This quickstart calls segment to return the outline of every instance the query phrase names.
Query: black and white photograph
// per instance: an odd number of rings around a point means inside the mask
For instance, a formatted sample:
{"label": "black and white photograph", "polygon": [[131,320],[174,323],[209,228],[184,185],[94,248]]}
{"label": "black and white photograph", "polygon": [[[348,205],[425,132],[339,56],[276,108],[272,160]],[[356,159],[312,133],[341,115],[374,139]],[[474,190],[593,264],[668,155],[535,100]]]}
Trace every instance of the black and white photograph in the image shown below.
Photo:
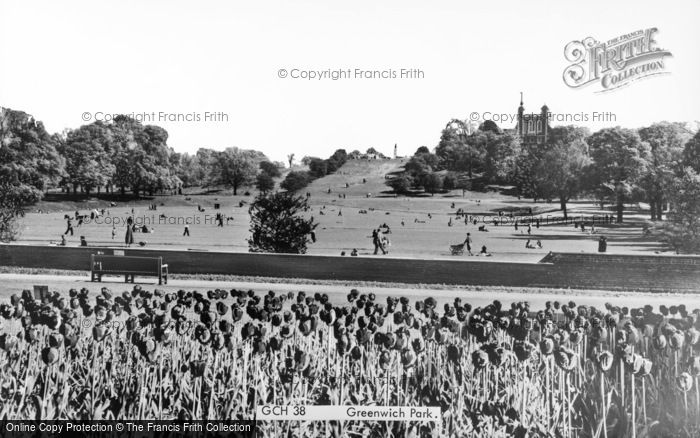
{"label": "black and white photograph", "polygon": [[457,438],[700,438],[700,50],[699,1],[505,0],[495,3],[469,1],[173,0],[0,0],[0,438],[56,437]]}

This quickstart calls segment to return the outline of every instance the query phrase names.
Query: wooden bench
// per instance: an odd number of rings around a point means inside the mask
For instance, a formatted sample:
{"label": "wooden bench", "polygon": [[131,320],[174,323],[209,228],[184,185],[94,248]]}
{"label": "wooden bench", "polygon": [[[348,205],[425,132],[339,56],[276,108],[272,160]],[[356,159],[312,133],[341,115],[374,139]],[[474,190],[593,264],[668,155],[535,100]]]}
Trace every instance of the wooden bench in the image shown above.
{"label": "wooden bench", "polygon": [[125,275],[125,282],[134,283],[134,276],[154,276],[158,277],[159,285],[164,283],[167,284],[168,270],[168,265],[162,263],[162,257],[148,257],[120,256],[92,254],[90,263],[91,269],[91,281],[101,281],[103,275]]}

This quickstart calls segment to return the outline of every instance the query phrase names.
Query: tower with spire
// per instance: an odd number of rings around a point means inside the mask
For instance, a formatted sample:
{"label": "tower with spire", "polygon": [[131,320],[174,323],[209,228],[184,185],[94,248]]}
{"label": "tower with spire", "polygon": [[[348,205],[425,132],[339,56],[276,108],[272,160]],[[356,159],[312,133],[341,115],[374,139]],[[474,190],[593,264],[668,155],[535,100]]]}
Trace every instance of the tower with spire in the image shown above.
{"label": "tower with spire", "polygon": [[543,144],[547,142],[549,132],[550,128],[548,123],[549,119],[549,109],[546,104],[542,106],[539,114],[533,113],[526,114],[524,109],[523,94],[521,91],[520,96],[520,104],[518,108],[517,123],[515,130],[516,134],[520,137],[521,143],[525,145],[538,144]]}

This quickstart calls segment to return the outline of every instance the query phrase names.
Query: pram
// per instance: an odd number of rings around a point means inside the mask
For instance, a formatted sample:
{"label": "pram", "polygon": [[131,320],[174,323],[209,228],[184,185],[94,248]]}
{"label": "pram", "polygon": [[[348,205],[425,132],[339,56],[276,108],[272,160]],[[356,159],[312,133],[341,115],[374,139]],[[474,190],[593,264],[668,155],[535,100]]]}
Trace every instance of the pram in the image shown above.
{"label": "pram", "polygon": [[460,256],[458,255],[463,255],[464,253],[465,244],[463,242],[462,244],[452,245],[450,245],[450,249],[451,255]]}

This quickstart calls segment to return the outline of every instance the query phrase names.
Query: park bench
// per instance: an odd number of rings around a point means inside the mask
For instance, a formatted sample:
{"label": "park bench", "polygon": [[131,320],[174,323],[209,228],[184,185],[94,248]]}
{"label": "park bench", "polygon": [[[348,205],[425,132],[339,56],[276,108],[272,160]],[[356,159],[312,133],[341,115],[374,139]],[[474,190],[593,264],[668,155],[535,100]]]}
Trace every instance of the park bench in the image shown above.
{"label": "park bench", "polygon": [[163,284],[163,280],[167,285],[168,269],[168,265],[163,263],[162,257],[144,257],[122,256],[91,254],[91,281],[101,281],[103,275],[125,275],[125,281],[133,283],[135,275],[144,276],[153,276],[158,277],[159,285]]}

